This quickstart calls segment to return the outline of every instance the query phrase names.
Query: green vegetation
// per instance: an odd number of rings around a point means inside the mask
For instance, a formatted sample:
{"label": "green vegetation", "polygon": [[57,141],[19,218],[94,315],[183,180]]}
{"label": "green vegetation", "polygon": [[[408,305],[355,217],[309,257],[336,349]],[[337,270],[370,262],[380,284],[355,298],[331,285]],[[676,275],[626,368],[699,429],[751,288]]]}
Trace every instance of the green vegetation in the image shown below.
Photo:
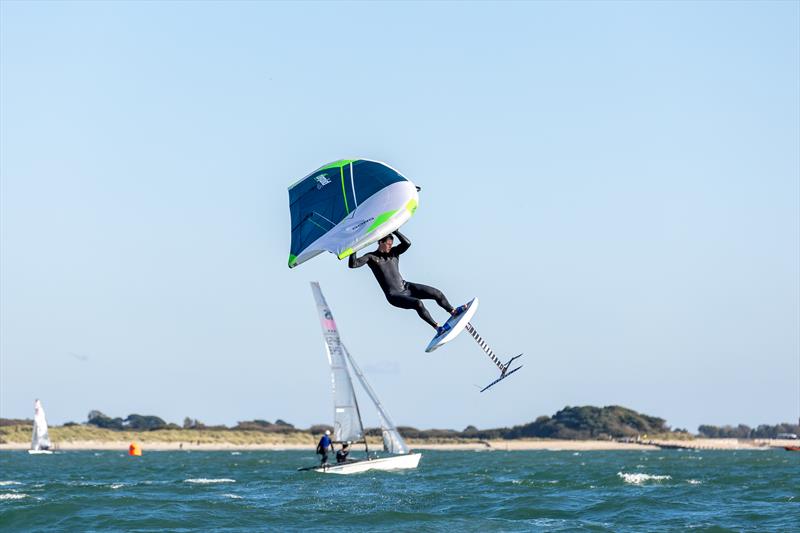
{"label": "green vegetation", "polygon": [[8,419],[0,418],[0,427],[7,426],[27,425],[32,427],[33,422],[32,419]]}
{"label": "green vegetation", "polygon": [[[186,416],[181,427],[153,415],[132,414],[124,418],[110,417],[99,411],[91,411],[85,424],[68,423],[49,430],[53,441],[100,441],[181,442],[203,444],[314,444],[317,437],[327,429],[334,429],[328,425],[314,425],[307,429],[301,429],[283,420],[272,422],[260,419],[238,422],[234,427],[218,426],[207,426],[198,420]],[[471,425],[460,431],[449,429],[431,429],[423,430],[406,426],[398,427],[403,436],[411,441],[430,443],[450,443],[488,440],[536,438],[589,440],[594,439],[622,439],[642,436],[678,439],[691,438],[686,430],[669,428],[664,419],[643,414],[621,406],[596,407],[592,406],[567,407],[550,416],[542,416],[529,423],[512,427],[481,430]],[[719,427],[706,425],[700,426],[700,436],[715,438],[774,438],[781,434],[800,433],[800,425],[780,424],[773,426],[761,425],[754,429],[744,425]],[[0,443],[27,442],[31,439],[32,420],[0,419]],[[369,428],[366,432],[371,444],[380,444],[381,429]]]}
{"label": "green vegetation", "polygon": [[698,429],[700,436],[711,438],[739,438],[743,439],[752,438],[778,438],[779,435],[786,434],[791,434],[800,435],[800,425],[794,425],[786,423],[774,425],[760,425],[756,428],[751,428],[747,425],[741,424],[735,427],[728,425],[720,427],[709,425],[701,425]]}
{"label": "green vegetation", "polygon": [[542,416],[530,423],[509,428],[501,428],[482,430],[469,426],[460,432],[453,430],[420,430],[410,427],[399,427],[402,434],[411,438],[448,438],[493,439],[547,438],[558,439],[573,439],[577,440],[623,438],[646,434],[651,436],[672,433],[664,419],[641,414],[627,408],[618,406],[596,407],[592,406],[572,407],[568,406],[554,414],[553,417]]}
{"label": "green vegetation", "polygon": [[164,420],[159,417],[151,415],[147,415],[131,414],[123,420],[122,418],[111,418],[99,411],[93,410],[88,414],[88,424],[107,429],[121,430],[125,429],[130,430],[143,430],[148,431],[164,429],[176,429],[179,427],[174,424],[167,424]]}
{"label": "green vegetation", "polygon": [[555,414],[552,418],[540,417],[532,423],[521,426],[514,426],[504,438],[539,437],[566,439],[594,439],[635,437],[644,434],[651,435],[669,433],[670,429],[664,419],[645,415],[621,406],[596,407],[590,406],[566,407]]}
{"label": "green vegetation", "polygon": [[286,434],[293,433],[298,431],[293,425],[279,419],[274,424],[267,421],[257,419],[252,421],[241,421],[232,429],[239,430],[252,430],[273,433],[279,433]]}
{"label": "green vegetation", "polygon": [[[315,436],[305,432],[281,433],[267,433],[259,431],[229,430],[164,429],[147,431],[112,430],[86,424],[69,426],[51,427],[49,432],[51,440],[56,443],[63,442],[84,442],[88,441],[105,442],[128,442],[135,441],[141,443],[231,444],[236,445],[293,444],[307,444],[312,447],[315,442]],[[0,443],[11,443],[30,442],[32,429],[32,425],[12,425],[0,427]]]}

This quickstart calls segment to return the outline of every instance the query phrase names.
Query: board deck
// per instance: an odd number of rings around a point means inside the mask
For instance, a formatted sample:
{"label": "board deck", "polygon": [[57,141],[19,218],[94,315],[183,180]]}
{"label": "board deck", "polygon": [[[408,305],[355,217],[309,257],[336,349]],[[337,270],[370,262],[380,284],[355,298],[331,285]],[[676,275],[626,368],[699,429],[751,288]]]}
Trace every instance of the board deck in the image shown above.
{"label": "board deck", "polygon": [[459,315],[450,317],[447,322],[452,328],[440,336],[436,335],[431,341],[425,351],[428,353],[432,352],[447,343],[456,338],[464,329],[476,312],[478,307],[479,301],[477,296],[467,303],[467,310]]}

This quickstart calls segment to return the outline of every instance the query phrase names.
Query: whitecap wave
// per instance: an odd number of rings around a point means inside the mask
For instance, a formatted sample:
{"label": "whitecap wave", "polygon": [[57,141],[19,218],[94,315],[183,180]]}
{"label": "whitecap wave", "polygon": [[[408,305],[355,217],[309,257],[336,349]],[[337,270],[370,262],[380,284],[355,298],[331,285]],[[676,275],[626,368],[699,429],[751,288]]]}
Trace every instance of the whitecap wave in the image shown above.
{"label": "whitecap wave", "polygon": [[10,481],[0,481],[0,486],[19,485],[23,484],[22,483],[17,481],[13,481],[9,480]]}
{"label": "whitecap wave", "polygon": [[236,456],[241,455],[241,452],[235,451],[233,452],[231,452],[231,454],[232,456]]}
{"label": "whitecap wave", "polygon": [[124,484],[122,483],[114,483],[116,484],[111,484],[110,487],[112,489],[118,489],[124,486]]}
{"label": "whitecap wave", "polygon": [[694,485],[697,485],[702,484],[702,481],[700,480],[693,479],[689,479],[688,478],[687,483]]}
{"label": "whitecap wave", "polygon": [[16,500],[23,499],[29,497],[27,494],[21,493],[3,493],[5,494],[0,494],[0,500]]}
{"label": "whitecap wave", "polygon": [[233,499],[242,499],[243,497],[238,495],[232,494],[224,494],[224,496]]}
{"label": "whitecap wave", "polygon": [[210,479],[208,478],[191,478],[183,481],[187,483],[202,484],[229,483],[235,483],[235,479],[225,478]]}
{"label": "whitecap wave", "polygon": [[643,473],[631,473],[617,472],[618,477],[622,478],[625,483],[635,484],[639,485],[649,481],[660,481],[673,479],[668,475],[654,475]]}

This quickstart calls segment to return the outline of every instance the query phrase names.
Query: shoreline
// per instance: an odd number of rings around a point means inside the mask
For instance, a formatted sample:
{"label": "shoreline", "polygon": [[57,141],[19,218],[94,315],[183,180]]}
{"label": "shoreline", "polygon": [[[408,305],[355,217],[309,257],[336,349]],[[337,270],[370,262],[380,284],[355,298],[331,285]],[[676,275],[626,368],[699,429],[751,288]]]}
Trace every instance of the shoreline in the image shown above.
{"label": "shoreline", "polygon": [[[732,439],[656,440],[649,440],[645,442],[623,442],[592,440],[521,439],[442,443],[432,443],[408,441],[411,450],[462,451],[593,451],[653,451],[663,449],[709,450],[765,450],[797,445],[799,441],[768,439],[742,440]],[[136,441],[144,451],[280,451],[294,450],[314,451],[315,445],[288,442],[284,443],[279,442],[248,444],[225,442],[206,443],[150,441],[139,439]],[[54,441],[54,451],[120,451],[127,452],[130,441],[75,440],[75,441]],[[0,451],[16,451],[27,450],[31,444],[27,442],[0,443]],[[381,446],[377,441],[373,446]]]}
{"label": "shoreline", "polygon": [[[621,443],[610,441],[578,441],[539,440],[535,441],[490,441],[451,443],[422,443],[408,442],[409,447],[414,451],[434,450],[439,451],[520,451],[531,450],[554,451],[592,451],[615,450],[658,450],[656,446],[631,443]],[[143,451],[283,451],[296,450],[314,452],[315,445],[292,443],[270,443],[248,444],[224,443],[188,443],[151,441],[137,441]],[[54,451],[122,451],[127,453],[130,442],[120,441],[105,442],[93,441],[54,442]],[[0,451],[26,450],[30,447],[29,443],[0,443]],[[381,447],[378,442],[371,445]]]}

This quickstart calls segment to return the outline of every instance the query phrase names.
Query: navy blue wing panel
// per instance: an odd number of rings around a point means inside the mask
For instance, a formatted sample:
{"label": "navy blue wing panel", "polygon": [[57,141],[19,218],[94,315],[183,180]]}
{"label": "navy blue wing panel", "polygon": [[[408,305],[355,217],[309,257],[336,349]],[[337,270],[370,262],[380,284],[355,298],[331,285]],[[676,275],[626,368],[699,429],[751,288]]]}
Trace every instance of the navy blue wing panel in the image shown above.
{"label": "navy blue wing panel", "polygon": [[347,214],[342,194],[341,173],[340,168],[329,168],[313,174],[289,190],[291,222],[292,224],[290,253],[297,256],[312,243],[340,222]]}
{"label": "navy blue wing panel", "polygon": [[[289,190],[291,222],[292,224],[290,254],[297,256],[311,244],[340,222],[360,204],[376,193],[395,182],[406,181],[404,177],[384,164],[365,160],[352,161],[353,178],[351,183],[350,165],[319,170],[294,186]],[[355,188],[355,198],[352,192]]]}
{"label": "navy blue wing panel", "polygon": [[403,181],[408,181],[403,176],[389,167],[383,164],[371,161],[363,160],[358,160],[352,163],[355,189],[358,203],[362,203],[368,198],[392,183]]}

